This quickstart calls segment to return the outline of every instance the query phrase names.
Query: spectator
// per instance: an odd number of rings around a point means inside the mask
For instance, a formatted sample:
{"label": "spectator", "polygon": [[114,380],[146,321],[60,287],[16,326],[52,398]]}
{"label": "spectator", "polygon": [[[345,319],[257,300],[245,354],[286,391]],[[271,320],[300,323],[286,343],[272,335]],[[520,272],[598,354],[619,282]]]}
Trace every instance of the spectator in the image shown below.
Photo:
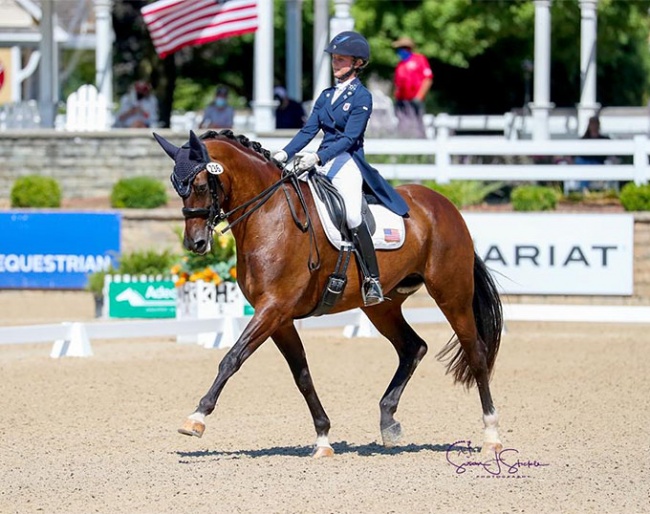
{"label": "spectator", "polygon": [[156,127],[158,123],[158,103],[157,99],[153,93],[151,85],[145,81],[137,81],[129,92],[121,97],[119,110],[116,116],[116,120],[115,127],[122,128],[149,128]]}
{"label": "spectator", "polygon": [[[601,133],[600,128],[600,121],[598,116],[593,116],[588,120],[588,125],[581,139],[611,139],[610,137]],[[589,156],[576,156],[573,160],[574,163],[580,165],[604,165],[608,157],[604,155],[591,155]],[[579,181],[577,184],[579,190],[584,191],[592,188],[592,184],[588,181]]]}
{"label": "spectator", "polygon": [[228,95],[229,91],[227,87],[223,86],[219,86],[216,90],[214,101],[205,108],[203,119],[200,124],[200,128],[225,129],[232,129],[234,124],[234,108],[228,104]]}
{"label": "spectator", "polygon": [[274,88],[274,97],[279,103],[276,109],[275,115],[276,119],[276,129],[302,128],[305,122],[306,118],[304,110],[300,103],[288,97],[286,89],[279,86]]}
{"label": "spectator", "polygon": [[[610,139],[610,137],[601,133],[600,130],[600,122],[598,116],[593,116],[588,120],[588,125],[581,139]],[[574,160],[575,164],[604,164],[608,156],[593,156],[577,156]]]}
{"label": "spectator", "polygon": [[422,138],[426,137],[423,121],[424,109],[424,101],[433,83],[433,74],[426,56],[414,52],[415,45],[410,37],[401,37],[392,44],[400,60],[395,70],[394,79],[394,95],[396,102],[396,114],[399,121],[398,128],[400,133]]}

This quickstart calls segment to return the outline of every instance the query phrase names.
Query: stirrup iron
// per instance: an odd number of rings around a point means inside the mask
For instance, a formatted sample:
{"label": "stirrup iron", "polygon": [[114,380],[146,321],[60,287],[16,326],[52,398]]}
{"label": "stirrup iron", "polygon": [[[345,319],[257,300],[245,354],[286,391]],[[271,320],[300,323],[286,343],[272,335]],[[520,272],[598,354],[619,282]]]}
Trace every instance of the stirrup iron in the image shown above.
{"label": "stirrup iron", "polygon": [[384,301],[383,293],[378,279],[373,277],[366,277],[362,284],[362,295],[364,306],[370,306],[378,304]]}

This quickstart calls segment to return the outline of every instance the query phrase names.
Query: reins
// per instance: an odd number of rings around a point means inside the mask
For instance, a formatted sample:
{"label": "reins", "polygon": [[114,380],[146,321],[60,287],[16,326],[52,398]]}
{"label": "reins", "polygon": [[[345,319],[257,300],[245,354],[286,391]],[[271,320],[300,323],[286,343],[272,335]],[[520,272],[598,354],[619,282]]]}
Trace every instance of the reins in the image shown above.
{"label": "reins", "polygon": [[311,271],[319,269],[320,265],[320,253],[316,244],[314,231],[306,201],[299,184],[298,178],[294,172],[283,168],[281,178],[249,200],[227,212],[220,209],[218,195],[220,190],[225,196],[223,187],[216,174],[208,173],[208,185],[212,201],[209,208],[183,208],[182,213],[185,218],[206,218],[211,231],[219,222],[227,219],[241,210],[246,209],[252,205],[251,209],[245,212],[221,229],[222,234],[228,231],[262,207],[278,189],[288,182],[293,186],[305,216],[305,222],[301,221],[289,197],[287,190],[283,188],[292,218],[297,227],[304,233],[308,231],[310,243],[308,266]]}

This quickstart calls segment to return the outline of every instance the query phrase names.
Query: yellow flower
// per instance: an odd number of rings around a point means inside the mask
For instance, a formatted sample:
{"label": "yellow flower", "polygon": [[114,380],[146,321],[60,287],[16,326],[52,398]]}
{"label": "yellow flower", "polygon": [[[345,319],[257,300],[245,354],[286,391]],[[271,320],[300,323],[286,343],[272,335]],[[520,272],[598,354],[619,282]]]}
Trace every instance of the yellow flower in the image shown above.
{"label": "yellow flower", "polygon": [[182,269],[180,264],[175,264],[171,269],[171,273],[175,275],[178,275],[181,270]]}
{"label": "yellow flower", "polygon": [[219,285],[222,281],[221,277],[217,274],[215,273],[212,279],[212,283],[216,284],[214,285]]}
{"label": "yellow flower", "polygon": [[232,267],[229,272],[231,277],[236,280],[237,278],[237,272],[236,267]]}

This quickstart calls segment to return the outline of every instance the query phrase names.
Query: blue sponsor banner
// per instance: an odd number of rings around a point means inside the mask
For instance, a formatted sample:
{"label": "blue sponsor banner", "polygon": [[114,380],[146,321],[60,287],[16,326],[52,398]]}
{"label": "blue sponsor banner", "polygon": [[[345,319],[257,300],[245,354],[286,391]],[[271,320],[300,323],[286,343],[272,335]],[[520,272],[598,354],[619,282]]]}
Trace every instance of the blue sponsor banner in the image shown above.
{"label": "blue sponsor banner", "polygon": [[6,211],[0,213],[0,288],[67,289],[82,289],[86,286],[88,275],[94,272],[107,269],[110,265],[117,266],[120,250],[121,219],[119,213],[78,213]]}

